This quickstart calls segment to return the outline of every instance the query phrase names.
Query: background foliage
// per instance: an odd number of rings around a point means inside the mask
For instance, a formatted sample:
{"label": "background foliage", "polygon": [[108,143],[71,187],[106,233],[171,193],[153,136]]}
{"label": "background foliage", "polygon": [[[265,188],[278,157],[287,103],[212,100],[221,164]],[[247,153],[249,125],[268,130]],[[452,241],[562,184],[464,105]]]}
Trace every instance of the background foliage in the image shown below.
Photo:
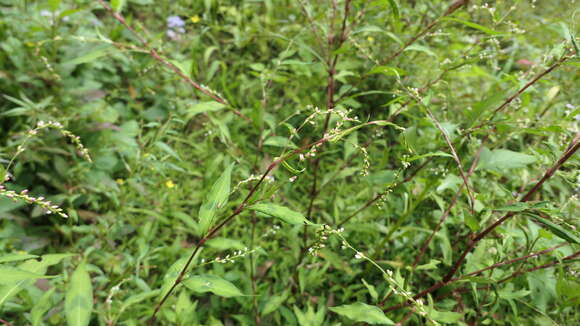
{"label": "background foliage", "polygon": [[[539,325],[571,325],[579,323],[578,238],[579,161],[575,152],[535,191],[545,172],[579,142],[576,1],[558,1],[360,1],[210,0],[198,1],[115,0],[110,3],[136,35],[95,0],[48,1],[0,0],[0,172],[9,176],[0,189],[0,318],[6,325],[137,325],[148,320],[159,307],[155,322],[166,325],[327,325],[376,324]],[[175,282],[194,248],[199,248],[187,273],[160,307],[159,302]],[[403,307],[409,298],[439,283],[416,303]],[[28,131],[54,120],[66,128],[40,128],[35,136]],[[507,213],[509,218],[487,234],[483,231]],[[74,136],[78,135],[93,161],[86,160]],[[27,201],[10,199],[26,189]],[[46,212],[61,207],[68,218]]]}

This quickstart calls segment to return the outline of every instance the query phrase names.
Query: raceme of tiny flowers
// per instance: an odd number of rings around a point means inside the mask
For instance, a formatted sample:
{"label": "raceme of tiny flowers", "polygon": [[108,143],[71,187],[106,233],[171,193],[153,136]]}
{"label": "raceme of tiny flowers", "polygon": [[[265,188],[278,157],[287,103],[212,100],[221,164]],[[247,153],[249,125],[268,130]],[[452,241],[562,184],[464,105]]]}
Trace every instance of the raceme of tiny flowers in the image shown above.
{"label": "raceme of tiny flowers", "polygon": [[31,138],[37,135],[40,130],[45,129],[50,129],[50,128],[58,130],[61,134],[70,140],[75,146],[81,157],[82,157],[89,162],[93,162],[91,158],[88,151],[81,142],[80,137],[77,136],[63,127],[61,123],[53,121],[43,122],[45,121],[38,121],[36,128],[29,130],[22,144],[17,147],[17,151],[11,161],[12,163],[15,157],[21,154],[25,150],[25,146]]}
{"label": "raceme of tiny flowers", "polygon": [[223,264],[230,263],[234,263],[236,259],[238,259],[244,257],[249,254],[254,253],[258,248],[250,250],[246,247],[241,250],[234,251],[232,254],[229,254],[224,257],[217,257],[212,260],[206,262],[206,260],[202,258],[200,261],[200,266],[207,265],[213,263],[219,263]]}
{"label": "raceme of tiny flowers", "polygon": [[257,175],[252,174],[246,179],[242,180],[234,187],[230,193],[230,195],[231,195],[237,192],[241,186],[249,182],[253,181],[257,181],[261,179],[261,176],[257,176]]}
{"label": "raceme of tiny flowers", "polygon": [[321,249],[326,247],[326,242],[332,233],[340,233],[344,231],[344,227],[337,230],[333,230],[329,225],[323,224],[316,232],[317,236],[315,241],[313,245],[308,249],[309,255],[316,256]]}
{"label": "raceme of tiny flowers", "polygon": [[47,213],[51,214],[55,214],[60,216],[64,218],[68,218],[68,214],[64,213],[63,209],[53,204],[42,196],[36,197],[32,196],[28,194],[28,190],[24,190],[19,193],[15,191],[4,189],[6,188],[0,184],[0,195],[11,199],[15,201],[22,200],[30,204],[34,204],[39,206],[44,209]]}
{"label": "raceme of tiny flowers", "polygon": [[369,262],[374,266],[381,271],[385,279],[389,284],[390,289],[394,294],[402,296],[408,301],[410,301],[416,308],[418,313],[426,318],[434,325],[440,325],[429,316],[421,299],[415,300],[411,292],[405,290],[403,285],[393,277],[393,271],[384,269],[373,260],[360,251],[356,249],[346,240],[342,234],[344,231],[344,227],[336,230],[327,225],[322,225],[317,232],[318,236],[318,239],[313,246],[308,249],[309,253],[315,256],[319,250],[325,247],[325,243],[330,235],[336,235],[342,242],[342,249],[349,249],[355,252],[354,259],[363,259]]}
{"label": "raceme of tiny flowers", "polygon": [[47,213],[59,215],[64,218],[68,218],[68,214],[64,213],[63,209],[52,203],[41,196],[35,197],[28,194],[28,190],[23,190],[19,192],[8,190],[1,184],[10,179],[9,169],[18,155],[25,151],[26,145],[33,137],[37,135],[40,130],[49,128],[56,129],[65,137],[71,140],[82,157],[88,161],[93,162],[87,150],[80,141],[80,138],[64,128],[59,122],[49,121],[50,122],[39,121],[34,129],[28,131],[24,140],[21,145],[18,146],[15,154],[10,161],[6,169],[6,175],[4,180],[0,180],[0,195],[11,199],[15,201],[22,200],[28,203],[37,205],[44,209]]}

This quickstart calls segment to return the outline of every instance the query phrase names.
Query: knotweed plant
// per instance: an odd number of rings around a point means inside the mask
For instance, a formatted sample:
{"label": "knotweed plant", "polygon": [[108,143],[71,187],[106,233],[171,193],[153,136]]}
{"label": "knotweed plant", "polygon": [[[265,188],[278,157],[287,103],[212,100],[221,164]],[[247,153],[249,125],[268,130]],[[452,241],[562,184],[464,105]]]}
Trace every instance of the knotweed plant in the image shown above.
{"label": "knotweed plant", "polygon": [[[83,1],[3,1],[1,6],[0,87],[6,102],[0,102],[0,273],[0,325],[312,325],[579,325],[577,279],[580,240],[578,214],[580,128],[577,98],[579,54],[575,1],[502,1],[474,0],[397,1],[393,0],[267,1]],[[71,146],[64,147],[60,138],[37,139],[47,132],[62,135]],[[46,213],[72,219],[38,218]],[[78,137],[48,116],[64,122]]]}

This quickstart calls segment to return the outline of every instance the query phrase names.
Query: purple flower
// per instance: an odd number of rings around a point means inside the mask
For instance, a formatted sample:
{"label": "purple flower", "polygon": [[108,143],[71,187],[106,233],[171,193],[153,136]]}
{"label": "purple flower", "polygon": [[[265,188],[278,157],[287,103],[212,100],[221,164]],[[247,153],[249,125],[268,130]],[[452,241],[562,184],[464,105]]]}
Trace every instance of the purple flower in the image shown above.
{"label": "purple flower", "polygon": [[178,28],[185,26],[185,21],[184,21],[178,16],[169,16],[167,19],[167,25],[169,29],[173,29]]}
{"label": "purple flower", "polygon": [[580,121],[580,114],[576,114],[578,115],[575,115],[574,119],[577,121]]}
{"label": "purple flower", "polygon": [[47,17],[51,17],[52,15],[52,13],[48,10],[41,10],[40,12],[40,16]]}

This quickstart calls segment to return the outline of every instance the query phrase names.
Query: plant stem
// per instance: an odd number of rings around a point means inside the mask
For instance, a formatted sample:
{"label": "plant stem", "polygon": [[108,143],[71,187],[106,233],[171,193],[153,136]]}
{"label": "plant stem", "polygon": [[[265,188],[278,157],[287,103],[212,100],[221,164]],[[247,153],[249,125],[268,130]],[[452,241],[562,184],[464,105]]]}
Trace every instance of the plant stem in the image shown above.
{"label": "plant stem", "polygon": [[[436,283],[414,296],[415,300],[421,298],[435,291],[444,286],[448,285],[463,263],[467,255],[475,248],[478,243],[482,239],[496,228],[507,220],[515,215],[514,211],[508,213],[478,234],[469,241],[467,247],[453,265],[451,269],[442,280]],[[545,172],[543,176],[532,188],[527,194],[520,199],[520,202],[525,202],[530,200],[531,198],[541,187],[566,161],[570,159],[573,155],[580,147],[580,132],[574,138],[566,150],[554,165],[547,170]],[[405,304],[390,307],[384,310],[385,312],[403,307]]]}
{"label": "plant stem", "polygon": [[[150,46],[148,41],[129,25],[121,14],[115,11],[103,0],[98,0],[101,4],[113,17],[133,34],[142,44],[145,49],[147,49],[149,54],[156,60],[167,67],[193,87],[214,100],[222,104],[227,106],[229,105],[227,101],[218,95],[197,83],[184,73],[175,65],[162,57],[156,49]],[[232,112],[238,116],[248,121],[252,120],[236,109],[232,109]]]}

